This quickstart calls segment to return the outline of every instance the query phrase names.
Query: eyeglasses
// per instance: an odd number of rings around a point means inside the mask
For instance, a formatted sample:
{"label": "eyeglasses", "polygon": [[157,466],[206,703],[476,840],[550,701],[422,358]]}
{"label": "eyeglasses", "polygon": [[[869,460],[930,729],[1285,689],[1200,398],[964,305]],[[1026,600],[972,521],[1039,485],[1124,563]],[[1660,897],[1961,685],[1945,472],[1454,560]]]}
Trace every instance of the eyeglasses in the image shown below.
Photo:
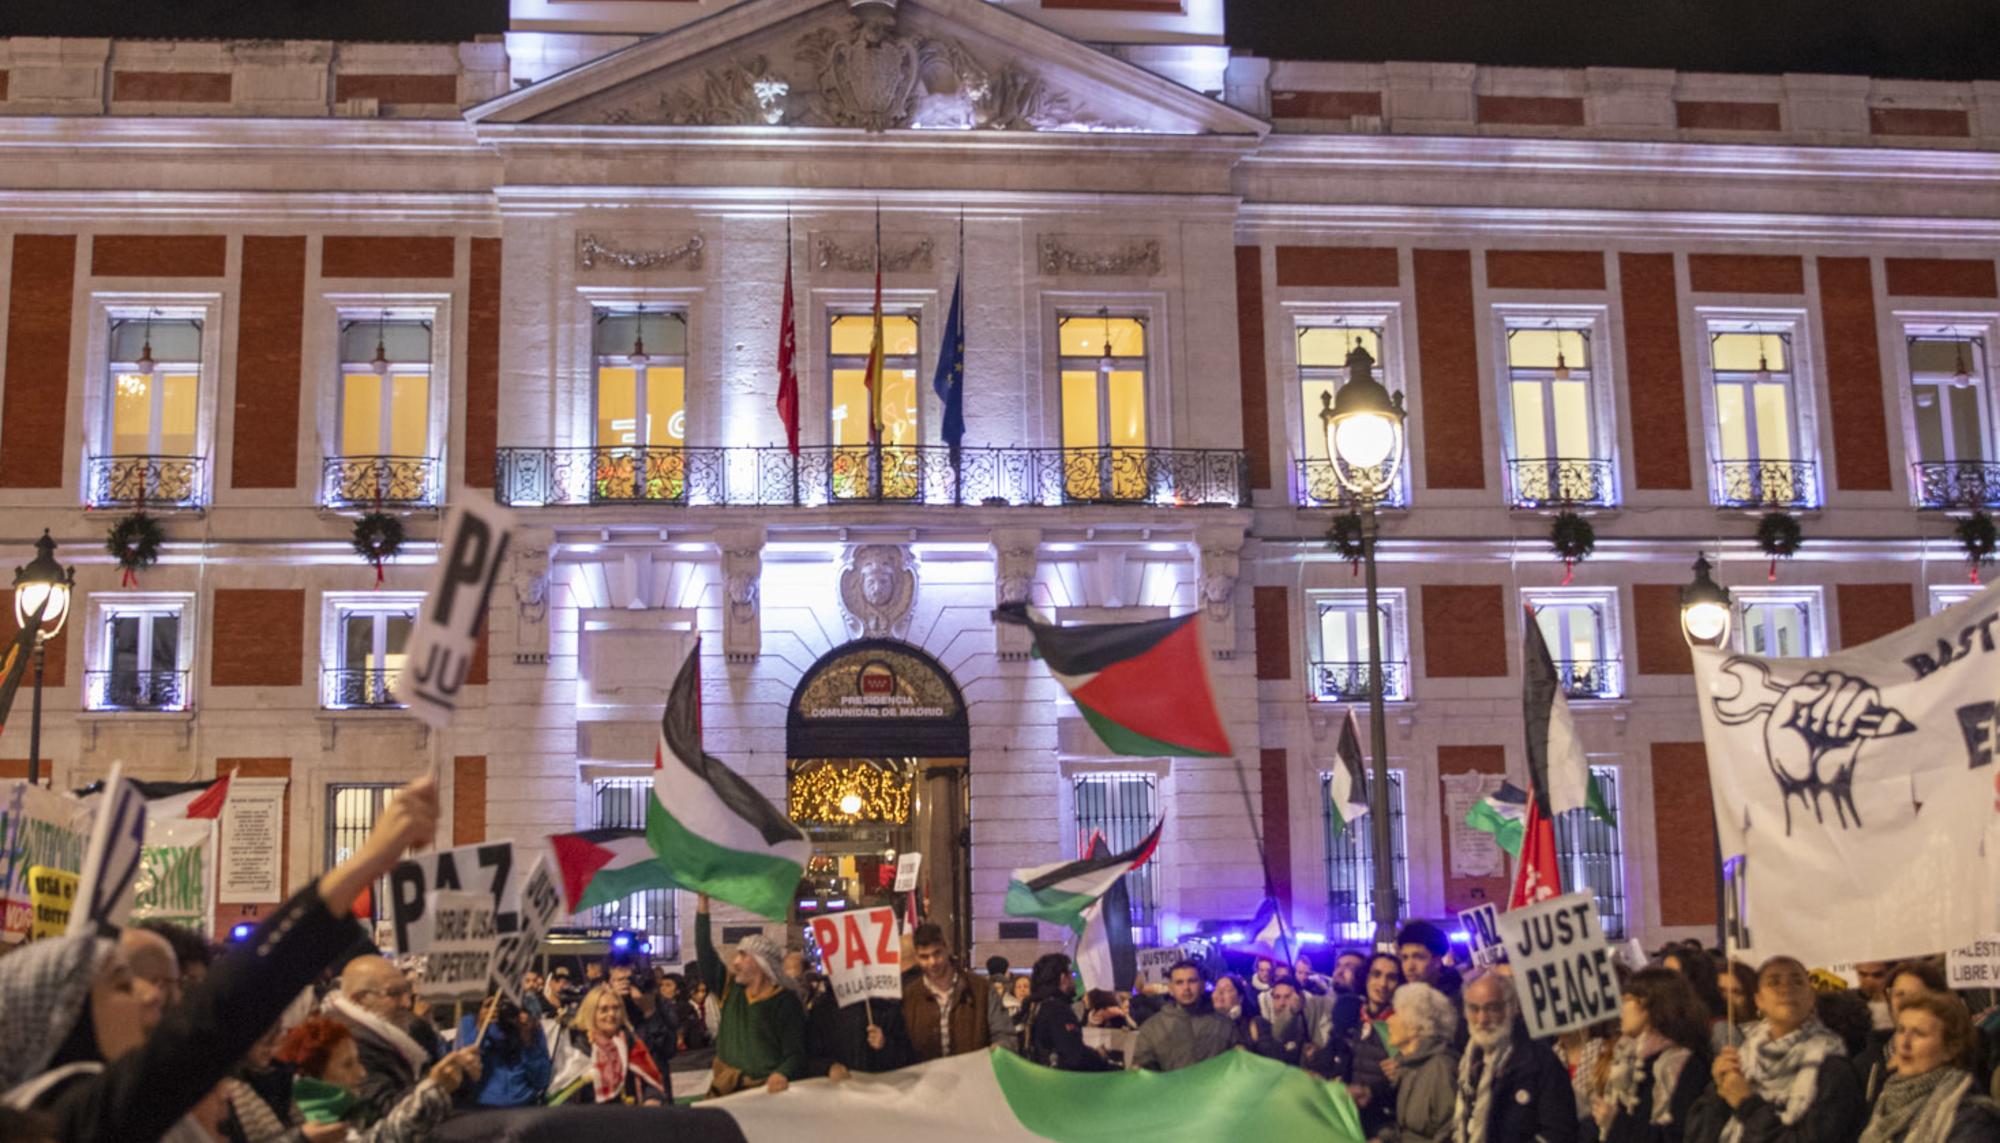
{"label": "eyeglasses", "polygon": [[1468,1016],[1487,1016],[1499,1018],[1503,1018],[1509,1014],[1509,1005],[1503,1001],[1485,1004],[1465,1003],[1464,1010]]}

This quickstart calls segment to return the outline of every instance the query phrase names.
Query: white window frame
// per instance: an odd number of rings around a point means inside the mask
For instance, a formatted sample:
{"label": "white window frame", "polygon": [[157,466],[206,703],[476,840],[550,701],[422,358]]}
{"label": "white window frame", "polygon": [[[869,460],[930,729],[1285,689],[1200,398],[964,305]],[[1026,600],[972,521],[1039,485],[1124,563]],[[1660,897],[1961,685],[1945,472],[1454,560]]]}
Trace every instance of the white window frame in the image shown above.
{"label": "white window frame", "polygon": [[[1506,492],[1511,504],[1520,497],[1512,461],[1575,460],[1602,462],[1608,466],[1603,497],[1590,503],[1619,504],[1621,492],[1617,461],[1616,386],[1607,307],[1600,305],[1532,305],[1496,304],[1491,307],[1493,355],[1497,373],[1503,455],[1507,461]],[[1589,455],[1584,457],[1521,457],[1513,414],[1513,387],[1516,381],[1544,382],[1545,420],[1553,406],[1546,383],[1553,380],[1553,369],[1523,368],[1518,377],[1511,363],[1509,332],[1552,328],[1573,331],[1588,339],[1585,364],[1581,370],[1572,364],[1572,377],[1583,372],[1588,398]],[[1553,424],[1546,424],[1545,435],[1553,437]]]}
{"label": "white window frame", "polygon": [[[591,309],[590,372],[590,407],[592,447],[596,449],[628,449],[636,451],[688,448],[690,439],[692,369],[689,364],[690,352],[669,356],[648,350],[648,359],[643,366],[631,366],[629,349],[624,355],[596,353],[595,332],[602,313],[606,317],[640,313],[641,305],[628,306],[597,303]],[[634,398],[634,435],[643,438],[647,421],[649,375],[655,367],[666,368],[678,366],[683,374],[682,438],[677,443],[670,435],[661,443],[642,438],[629,445],[595,440],[596,426],[600,423],[599,408],[601,370],[608,366],[626,366],[636,368]],[[685,350],[692,351],[692,322],[684,306],[646,307],[646,315],[679,320],[683,326],[683,345]]]}
{"label": "white window frame", "polygon": [[[179,704],[137,707],[112,704],[99,700],[99,688],[86,686],[86,710],[140,714],[182,712],[194,709],[193,689],[196,624],[195,595],[184,592],[123,592],[91,594],[85,653],[89,670],[108,680],[113,667],[114,642],[110,628],[115,619],[137,615],[150,618],[172,614],[177,620],[175,663],[163,668],[155,664],[141,665],[141,670],[172,670],[185,675]],[[151,639],[140,639],[142,658],[151,660]]]}
{"label": "white window frame", "polygon": [[[1307,408],[1304,396],[1306,369],[1299,361],[1298,342],[1301,331],[1311,328],[1362,328],[1375,330],[1383,353],[1374,366],[1374,378],[1392,393],[1406,393],[1404,328],[1402,306],[1393,302],[1357,303],[1316,302],[1284,302],[1289,323],[1279,364],[1283,374],[1294,378],[1284,397],[1288,431],[1300,434],[1290,441],[1290,450],[1298,465],[1304,464],[1309,454],[1305,433],[1324,433],[1318,422],[1319,410]],[[1399,466],[1396,483],[1383,504],[1398,508],[1409,505],[1411,476],[1410,441],[1406,435],[1403,463]],[[1337,370],[1335,389],[1346,382],[1344,366]]]}
{"label": "white window frame", "polygon": [[1815,473],[1812,501],[1804,507],[1816,507],[1824,502],[1826,492],[1818,442],[1818,389],[1816,364],[1806,311],[1793,309],[1752,309],[1728,307],[1698,307],[1695,314],[1697,351],[1702,380],[1700,391],[1713,503],[1721,503],[1723,490],[1717,476],[1720,464],[1731,462],[1753,462],[1764,459],[1756,456],[1732,457],[1723,455],[1716,398],[1717,380],[1712,341],[1717,334],[1759,332],[1785,337],[1790,354],[1789,397],[1794,462],[1811,465]]}
{"label": "white window frame", "polygon": [[[559,343],[554,348],[562,369],[573,379],[565,397],[559,397],[554,407],[557,443],[587,449],[596,448],[596,395],[598,360],[595,350],[596,313],[601,310],[623,311],[644,308],[650,312],[676,311],[687,322],[686,364],[686,441],[713,440],[720,436],[720,421],[713,402],[696,401],[696,377],[707,375],[702,364],[707,360],[702,335],[705,295],[701,288],[577,287],[573,317],[554,331]],[[802,355],[810,338],[800,337]]]}
{"label": "white window frame", "polygon": [[88,334],[85,349],[84,421],[86,438],[80,487],[83,499],[88,503],[91,461],[114,454],[111,427],[114,406],[110,332],[113,321],[141,320],[150,312],[156,323],[164,319],[199,321],[200,331],[194,457],[199,457],[198,497],[189,507],[205,507],[213,498],[212,476],[215,441],[218,363],[222,347],[220,321],[223,310],[221,295],[212,293],[94,292],[90,297]]}
{"label": "white window frame", "polygon": [[430,323],[431,335],[425,456],[435,461],[435,497],[442,503],[448,485],[451,394],[454,372],[451,367],[456,349],[453,324],[455,313],[450,295],[418,292],[373,293],[325,292],[318,296],[320,319],[313,323],[310,334],[317,342],[306,347],[310,360],[327,363],[318,374],[328,380],[319,402],[321,457],[342,456],[341,418],[343,414],[344,378],[340,332],[343,321],[375,319],[386,309],[393,320],[421,320]]}
{"label": "white window frame", "polygon": [[[1058,807],[1063,836],[1061,848],[1064,857],[1079,859],[1085,855],[1079,850],[1082,840],[1075,790],[1078,782],[1094,779],[1141,778],[1152,782],[1152,811],[1156,820],[1171,816],[1170,761],[1134,758],[1111,761],[1064,758],[1059,763],[1060,781]],[[1161,939],[1171,939],[1169,878],[1171,873],[1165,866],[1155,864],[1151,884],[1154,934]],[[1140,935],[1140,925],[1134,924],[1135,941]]]}
{"label": "white window frame", "polygon": [[[1596,642],[1599,662],[1608,664],[1609,675],[1604,692],[1585,695],[1571,692],[1571,701],[1622,698],[1625,692],[1622,652],[1622,628],[1618,591],[1614,588],[1549,587],[1522,589],[1522,622],[1539,621],[1530,617],[1525,609],[1548,606],[1568,608],[1583,607],[1594,609],[1597,617]],[[1551,643],[1549,649],[1561,675],[1561,664],[1566,662],[1567,644],[1560,648]]]}
{"label": "white window frame", "polygon": [[[1113,317],[1137,318],[1144,324],[1146,341],[1145,372],[1146,449],[1172,448],[1172,355],[1164,350],[1170,331],[1168,327],[1169,299],[1164,293],[1139,291],[1091,293],[1071,291],[1044,291],[1040,296],[1037,336],[1045,339],[1040,354],[1043,369],[1042,414],[1044,448],[1064,448],[1061,388],[1062,360],[1059,323],[1066,317],[1096,317],[1100,310],[1108,309]],[[1096,358],[1090,359],[1090,369],[1096,370]],[[1051,502],[1052,506],[1063,503],[1059,496]]]}
{"label": "white window frame", "polygon": [[1732,587],[1734,613],[1731,630],[1731,646],[1740,653],[1750,654],[1748,632],[1751,608],[1784,605],[1793,605],[1803,608],[1808,646],[1799,649],[1793,657],[1818,657],[1826,654],[1825,612],[1824,593],[1819,587]]}
{"label": "white window frame", "polygon": [[1934,615],[1975,597],[1985,591],[1989,585],[1969,583],[1960,584],[1936,584],[1928,586],[1927,591],[1929,614]]}
{"label": "white window frame", "polygon": [[[1915,466],[1927,463],[1978,463],[1960,457],[1930,458],[1924,456],[1917,421],[1917,378],[1911,366],[1908,350],[1911,340],[1967,340],[1977,343],[1969,355],[1974,385],[1980,396],[1981,437],[1987,454],[1983,463],[2000,466],[2000,394],[1995,391],[1994,349],[2000,345],[2000,315],[1989,313],[1957,313],[1949,311],[1896,311],[1894,315],[1903,336],[1903,351],[1896,355],[1895,375],[1898,380],[1898,406],[1902,415],[1906,454],[1913,471],[1911,498],[1917,507],[1939,507],[1924,502],[1922,481],[1914,476]],[[1948,452],[1952,443],[1948,431],[1944,437]]]}
{"label": "white window frame", "polygon": [[[833,354],[833,323],[844,318],[871,318],[873,314],[872,294],[867,305],[858,309],[851,305],[829,304],[822,312],[821,332],[826,346],[819,376],[826,409],[825,427],[829,444],[835,440],[833,417],[835,372],[845,370],[866,370],[869,354]],[[931,389],[925,370],[925,339],[927,332],[925,307],[915,304],[893,303],[885,293],[882,316],[908,318],[916,323],[915,354],[889,355],[885,344],[884,370],[905,369],[914,372],[917,378],[917,446],[928,444],[924,430],[934,422],[923,395]],[[865,448],[865,445],[846,445],[841,448]]]}
{"label": "white window frame", "polygon": [[[350,669],[346,661],[345,625],[349,616],[370,615],[385,617],[406,613],[413,617],[420,613],[424,600],[423,593],[369,591],[365,592],[326,592],[322,598],[321,680],[318,706],[323,710],[334,711],[398,709],[406,704],[333,704],[328,687],[328,672]],[[376,652],[378,656],[386,653],[386,623],[378,622],[375,633]]]}
{"label": "white window frame", "polygon": [[[1366,620],[1366,589],[1309,589],[1306,595],[1308,628],[1305,641],[1309,656],[1306,684],[1314,701],[1347,702],[1356,700],[1322,688],[1313,663],[1360,661],[1333,658],[1326,645],[1322,625],[1322,614],[1330,608],[1351,609],[1359,620]],[[1401,671],[1385,670],[1385,700],[1393,702],[1410,701],[1413,666],[1410,659],[1407,629],[1408,608],[1406,590],[1399,588],[1378,589],[1378,607],[1385,612],[1382,634],[1382,656],[1385,667],[1400,663]]]}
{"label": "white window frame", "polygon": [[[336,346],[344,342],[344,327],[427,325],[432,348],[430,359],[420,365],[410,362],[392,362],[390,375],[424,375],[426,388],[425,427],[426,449],[430,445],[432,416],[430,395],[437,382],[435,345],[438,336],[433,310],[415,311],[390,309],[385,319],[380,309],[373,316],[357,310],[341,310],[336,328]],[[336,358],[335,445],[345,444],[345,386],[350,375],[371,370],[372,360],[352,361],[340,360],[341,354]],[[393,439],[393,403],[384,396],[377,427],[378,439],[385,442]],[[386,457],[396,455],[385,446],[372,452],[359,454],[341,453],[337,455]]]}

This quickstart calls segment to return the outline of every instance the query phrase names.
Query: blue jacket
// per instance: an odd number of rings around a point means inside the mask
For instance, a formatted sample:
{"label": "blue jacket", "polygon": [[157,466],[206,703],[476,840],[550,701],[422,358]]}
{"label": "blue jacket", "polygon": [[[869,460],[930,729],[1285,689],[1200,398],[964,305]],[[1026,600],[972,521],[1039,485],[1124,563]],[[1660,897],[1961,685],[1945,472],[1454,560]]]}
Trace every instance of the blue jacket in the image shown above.
{"label": "blue jacket", "polygon": [[[469,1094],[461,1091],[459,1103],[483,1107],[514,1107],[540,1104],[552,1077],[552,1061],[540,1024],[536,1022],[530,1043],[516,1050],[508,1044],[508,1033],[500,1027],[490,1027],[481,1046],[482,1078]],[[457,1043],[470,1044],[477,1030],[478,1015],[474,1013],[463,1016],[459,1027]]]}

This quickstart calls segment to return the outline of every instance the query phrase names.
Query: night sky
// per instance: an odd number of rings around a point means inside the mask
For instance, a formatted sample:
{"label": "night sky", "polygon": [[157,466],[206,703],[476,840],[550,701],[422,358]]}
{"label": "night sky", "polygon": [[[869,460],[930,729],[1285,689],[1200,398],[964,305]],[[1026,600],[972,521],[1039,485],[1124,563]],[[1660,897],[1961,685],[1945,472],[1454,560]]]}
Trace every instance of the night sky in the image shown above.
{"label": "night sky", "polygon": [[[1385,59],[1456,61],[1531,66],[1636,66],[1735,72],[1805,71],[1937,79],[2000,79],[2000,5],[1993,0],[1659,0],[1229,0],[1231,44],[1239,50],[1275,58],[1377,61]],[[506,30],[507,0],[0,0],[0,35],[113,36],[135,38],[305,38],[383,41],[462,40]]]}

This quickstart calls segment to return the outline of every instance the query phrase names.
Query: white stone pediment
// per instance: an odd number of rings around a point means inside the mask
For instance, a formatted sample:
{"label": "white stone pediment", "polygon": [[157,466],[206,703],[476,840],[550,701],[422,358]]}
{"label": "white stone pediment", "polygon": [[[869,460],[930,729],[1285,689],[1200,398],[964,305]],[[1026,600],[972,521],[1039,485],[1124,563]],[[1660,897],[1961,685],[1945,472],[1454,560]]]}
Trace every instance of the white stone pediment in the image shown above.
{"label": "white stone pediment", "polygon": [[1120,132],[1149,134],[1261,136],[1270,129],[1263,121],[980,0],[872,0],[751,0],[467,111],[474,123],[693,127]]}

